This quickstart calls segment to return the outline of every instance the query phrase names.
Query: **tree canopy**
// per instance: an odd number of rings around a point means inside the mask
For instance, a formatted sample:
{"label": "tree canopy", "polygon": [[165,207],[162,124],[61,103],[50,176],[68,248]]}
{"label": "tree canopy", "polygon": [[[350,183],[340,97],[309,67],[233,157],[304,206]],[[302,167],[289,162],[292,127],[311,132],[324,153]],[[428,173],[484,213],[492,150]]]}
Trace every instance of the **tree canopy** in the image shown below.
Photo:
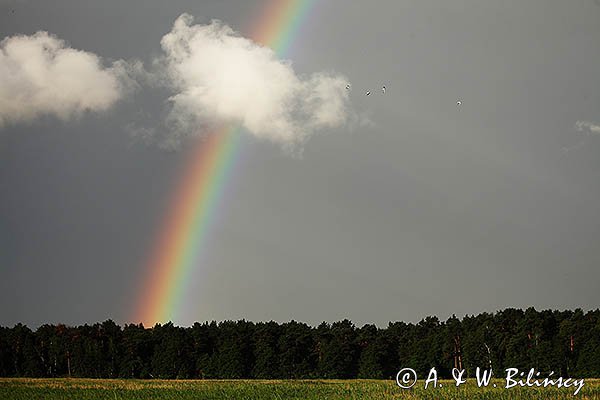
{"label": "tree canopy", "polygon": [[405,367],[414,368],[421,376],[434,366],[442,377],[449,377],[453,368],[465,368],[471,377],[477,367],[501,370],[511,367],[578,377],[600,377],[600,311],[537,311],[531,307],[525,311],[511,308],[502,311],[440,321],[437,317],[428,317],[417,323],[392,322],[384,329],[369,324],[358,328],[349,320],[321,324],[316,327],[294,321],[281,324],[274,322],[231,321],[196,323],[190,327],[178,327],[170,323],[149,328],[132,324],[121,327],[111,321],[74,327],[62,325],[42,325],[34,331],[20,323],[12,328],[0,326],[0,376],[45,377],[136,378],[259,378],[263,379],[286,378],[393,378],[398,370]]}

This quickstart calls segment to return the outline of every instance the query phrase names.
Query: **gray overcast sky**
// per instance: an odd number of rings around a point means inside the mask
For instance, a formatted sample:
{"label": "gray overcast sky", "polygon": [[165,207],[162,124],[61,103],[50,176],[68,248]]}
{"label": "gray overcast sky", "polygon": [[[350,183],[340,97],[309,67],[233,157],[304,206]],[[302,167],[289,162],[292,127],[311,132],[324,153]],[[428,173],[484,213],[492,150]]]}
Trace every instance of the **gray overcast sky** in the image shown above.
{"label": "gray overcast sky", "polygon": [[[189,284],[178,325],[213,319],[298,320],[313,324],[347,318],[359,323],[385,324],[391,320],[415,321],[432,314],[444,317],[515,307],[596,309],[600,302],[600,134],[576,129],[577,120],[600,125],[600,6],[592,0],[481,1],[477,0],[361,1],[329,0],[317,2],[289,54],[296,72],[336,71],[351,80],[351,108],[373,122],[363,127],[329,129],[310,138],[300,159],[289,156],[278,146],[247,136],[210,240],[210,247]],[[110,319],[128,323],[148,256],[189,148],[169,152],[133,139],[125,128],[142,113],[153,114],[165,99],[160,90],[141,90],[106,111],[66,122],[47,116],[31,122],[5,125],[0,131],[0,324],[83,323]],[[92,52],[108,60],[137,58],[148,64],[160,51],[160,41],[181,13],[188,12],[204,23],[216,17],[246,36],[264,1],[149,1],[1,0],[0,5],[0,37],[46,30],[69,42],[72,47]],[[388,87],[385,96],[379,94],[382,83]]]}

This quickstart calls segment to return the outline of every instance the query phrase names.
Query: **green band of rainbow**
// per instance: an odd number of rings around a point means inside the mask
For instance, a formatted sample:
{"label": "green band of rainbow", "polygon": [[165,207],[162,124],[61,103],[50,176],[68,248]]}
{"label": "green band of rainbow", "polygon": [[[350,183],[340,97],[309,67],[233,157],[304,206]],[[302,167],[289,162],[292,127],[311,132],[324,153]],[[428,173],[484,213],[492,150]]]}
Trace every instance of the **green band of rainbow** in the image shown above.
{"label": "green band of rainbow", "polygon": [[[148,263],[144,268],[146,279],[139,295],[132,320],[136,322],[141,322],[146,326],[171,321],[177,317],[187,282],[192,273],[202,268],[198,261],[205,248],[223,193],[241,149],[240,127],[227,127],[210,135],[195,148],[182,174],[182,178],[177,187]],[[280,57],[286,56],[316,0],[269,0],[250,37],[255,41],[273,48]]]}

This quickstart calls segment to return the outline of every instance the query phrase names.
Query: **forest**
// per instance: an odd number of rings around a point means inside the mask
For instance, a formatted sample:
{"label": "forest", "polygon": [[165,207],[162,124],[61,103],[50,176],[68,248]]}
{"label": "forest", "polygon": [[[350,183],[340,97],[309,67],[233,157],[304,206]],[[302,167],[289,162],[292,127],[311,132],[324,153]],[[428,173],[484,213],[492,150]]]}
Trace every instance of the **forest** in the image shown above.
{"label": "forest", "polygon": [[331,323],[323,323],[316,327],[294,321],[284,323],[268,322],[231,321],[196,323],[190,327],[179,327],[169,323],[147,328],[142,325],[129,324],[121,327],[110,320],[100,323],[79,326],[43,325],[34,330],[20,324],[10,327],[0,327],[0,377],[60,377],[198,379],[219,378],[226,379],[249,378],[267,379],[334,378],[365,378],[384,379],[393,378],[402,367],[414,368],[421,377],[434,366],[442,377],[451,377],[452,368],[465,368],[467,376],[473,376],[476,367],[502,371],[510,367],[526,370],[532,367],[546,375],[552,371],[565,377],[600,377],[600,311],[560,311],[510,308],[501,311],[439,321],[438,317],[428,317],[417,323],[391,322],[384,329],[370,324],[358,327],[348,320]]}

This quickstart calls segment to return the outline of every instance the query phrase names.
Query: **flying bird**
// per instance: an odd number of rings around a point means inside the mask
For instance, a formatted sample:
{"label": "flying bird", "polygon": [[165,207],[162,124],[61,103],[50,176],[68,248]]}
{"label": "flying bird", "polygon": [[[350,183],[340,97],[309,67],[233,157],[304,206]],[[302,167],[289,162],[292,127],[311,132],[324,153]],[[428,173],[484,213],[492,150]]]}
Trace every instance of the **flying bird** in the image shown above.
{"label": "flying bird", "polygon": [[372,93],[369,91],[368,91],[364,94],[367,96],[368,96]]}
{"label": "flying bird", "polygon": [[350,84],[347,84],[346,87],[347,90],[351,89],[350,88]]}
{"label": "flying bird", "polygon": [[382,86],[382,93],[385,94],[386,92],[386,86],[384,86],[386,85]]}
{"label": "flying bird", "polygon": [[456,104],[458,105],[456,106],[461,106],[462,105],[462,101],[460,100],[458,100]]}

